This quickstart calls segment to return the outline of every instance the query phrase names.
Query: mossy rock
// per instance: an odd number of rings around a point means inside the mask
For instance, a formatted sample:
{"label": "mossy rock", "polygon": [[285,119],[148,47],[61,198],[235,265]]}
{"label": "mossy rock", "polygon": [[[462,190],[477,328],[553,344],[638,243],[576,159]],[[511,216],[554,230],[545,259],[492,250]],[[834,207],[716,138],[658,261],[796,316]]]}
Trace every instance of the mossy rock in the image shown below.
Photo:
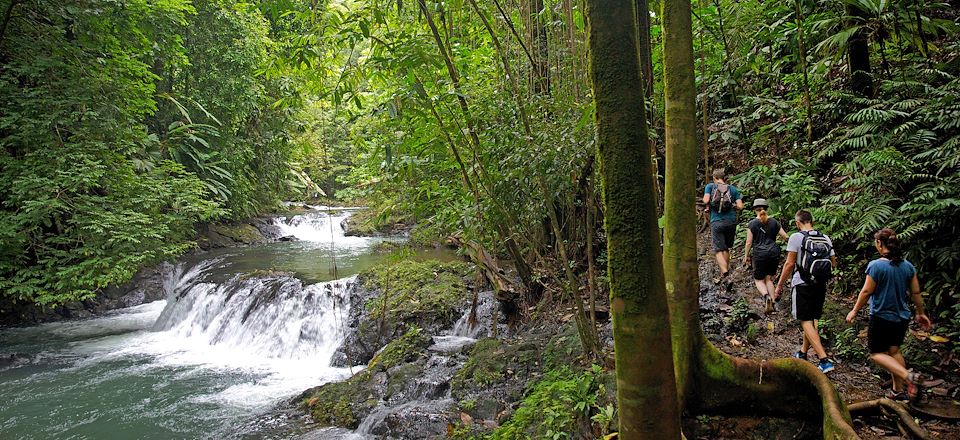
{"label": "mossy rock", "polygon": [[457,373],[451,382],[451,387],[455,390],[463,390],[471,388],[483,388],[503,379],[503,373],[506,369],[507,361],[507,351],[511,347],[496,339],[488,338],[478,341],[472,348],[469,359]]}
{"label": "mossy rock", "polygon": [[263,237],[260,231],[252,225],[248,224],[228,225],[230,224],[214,224],[209,227],[210,232],[226,237],[236,242],[247,244],[263,241]]}
{"label": "mossy rock", "polygon": [[308,408],[314,420],[322,426],[335,426],[353,429],[358,427],[361,418],[359,412],[365,405],[367,410],[371,409],[376,403],[376,399],[369,399],[371,391],[369,386],[358,375],[346,381],[328,383],[314,390],[302,399],[302,404]]}
{"label": "mossy rock", "polygon": [[575,322],[570,322],[562,328],[558,334],[553,335],[544,347],[542,358],[544,364],[543,369],[552,369],[564,365],[570,365],[574,364],[576,359],[583,356],[583,346],[580,340]]}
{"label": "mossy rock", "polygon": [[381,290],[380,296],[367,302],[364,307],[368,313],[368,319],[379,320],[386,309],[388,321],[409,321],[419,316],[432,315],[446,322],[452,322],[459,313],[459,309],[468,299],[466,280],[472,272],[472,266],[459,262],[441,262],[436,260],[418,261],[406,260],[391,264],[378,266],[366,272],[360,277],[365,288]]}
{"label": "mossy rock", "polygon": [[346,220],[346,228],[345,235],[352,236],[373,236],[394,234],[407,228],[407,224],[411,223],[407,217],[398,215],[386,214],[376,209],[371,208],[362,210],[354,213]]}
{"label": "mossy rock", "polygon": [[390,342],[371,359],[366,370],[370,372],[384,371],[406,362],[412,362],[426,353],[426,349],[433,340],[418,327],[413,327],[402,336]]}

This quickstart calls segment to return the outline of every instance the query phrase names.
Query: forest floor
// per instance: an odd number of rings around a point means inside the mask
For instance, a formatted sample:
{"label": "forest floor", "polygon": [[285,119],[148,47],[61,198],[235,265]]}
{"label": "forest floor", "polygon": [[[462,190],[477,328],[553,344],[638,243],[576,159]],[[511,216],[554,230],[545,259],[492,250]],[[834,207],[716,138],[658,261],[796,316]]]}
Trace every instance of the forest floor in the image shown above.
{"label": "forest floor", "polygon": [[[701,291],[701,320],[709,339],[722,350],[734,356],[757,359],[772,359],[792,356],[799,349],[801,338],[799,324],[791,315],[791,300],[786,290],[777,304],[777,310],[768,314],[764,313],[764,303],[753,282],[751,269],[742,264],[742,248],[733,249],[732,263],[733,287],[728,290],[714,284],[713,279],[719,275],[708,232],[699,236]],[[828,296],[821,325],[821,335],[825,337],[825,348],[835,363],[836,369],[828,374],[847,404],[881,398],[889,388],[889,375],[873,366],[866,356],[866,327],[864,316],[853,326],[844,323],[844,316],[852,307],[857,292],[830,292]],[[914,333],[907,338],[913,349],[905,352],[908,365],[940,382],[926,391],[927,398],[950,404],[957,399],[960,391],[960,360],[953,356],[947,345],[920,339],[926,335]],[[756,420],[729,418],[715,418],[708,423],[707,435],[700,438],[802,438],[803,425],[791,437],[782,431],[774,436],[769,431],[759,432]],[[903,438],[895,420],[878,415],[854,418],[854,425],[859,435],[865,440]],[[915,410],[910,412],[932,439],[960,439],[960,421],[927,417]],[[925,356],[923,366],[918,366],[910,356]],[[816,362],[816,355],[810,350],[810,362]]]}

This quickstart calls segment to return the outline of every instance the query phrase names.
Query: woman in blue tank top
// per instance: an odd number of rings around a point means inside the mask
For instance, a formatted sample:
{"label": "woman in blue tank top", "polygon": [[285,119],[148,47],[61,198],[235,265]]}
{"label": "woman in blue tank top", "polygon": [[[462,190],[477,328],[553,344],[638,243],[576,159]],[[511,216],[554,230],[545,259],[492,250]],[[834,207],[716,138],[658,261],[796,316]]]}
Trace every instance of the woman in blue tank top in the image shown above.
{"label": "woman in blue tank top", "polygon": [[868,330],[868,345],[871,360],[891,373],[893,380],[893,398],[904,400],[914,400],[920,397],[919,385],[923,382],[920,374],[908,371],[900,349],[910,321],[911,314],[907,300],[908,295],[913,302],[916,312],[915,320],[926,330],[930,330],[932,323],[925,313],[921,291],[915,268],[911,263],[903,258],[899,240],[892,229],[884,228],[876,233],[874,244],[881,257],[870,262],[867,267],[865,281],[853,308],[846,317],[847,323],[852,323],[856,317],[859,310],[869,302],[870,318]]}

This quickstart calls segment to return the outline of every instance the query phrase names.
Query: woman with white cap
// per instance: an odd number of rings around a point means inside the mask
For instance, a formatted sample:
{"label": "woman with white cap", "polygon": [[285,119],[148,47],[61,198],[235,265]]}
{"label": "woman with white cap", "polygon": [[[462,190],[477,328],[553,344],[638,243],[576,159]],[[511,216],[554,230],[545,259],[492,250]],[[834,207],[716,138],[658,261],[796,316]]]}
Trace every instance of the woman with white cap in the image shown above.
{"label": "woman with white cap", "polygon": [[753,200],[752,209],[757,217],[748,223],[743,262],[745,266],[752,262],[753,270],[753,276],[756,286],[764,300],[766,312],[770,314],[774,309],[774,302],[777,298],[774,284],[772,280],[777,271],[782,250],[776,242],[778,236],[786,240],[790,238],[776,219],[769,217],[767,213],[768,205],[766,200],[762,198]]}

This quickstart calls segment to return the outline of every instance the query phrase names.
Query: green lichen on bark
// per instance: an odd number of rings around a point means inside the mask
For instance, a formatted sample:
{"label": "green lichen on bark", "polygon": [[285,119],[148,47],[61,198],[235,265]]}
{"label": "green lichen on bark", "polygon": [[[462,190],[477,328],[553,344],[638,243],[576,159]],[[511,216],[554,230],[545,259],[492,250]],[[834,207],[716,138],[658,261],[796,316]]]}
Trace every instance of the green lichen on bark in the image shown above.
{"label": "green lichen on bark", "polygon": [[598,147],[604,191],[605,227],[608,239],[608,266],[617,370],[617,388],[620,413],[620,438],[627,440],[638,438],[680,438],[680,423],[670,337],[670,328],[653,177],[649,152],[638,56],[635,6],[632,0],[594,0],[587,2],[588,30],[591,63],[590,74],[594,90]]}

